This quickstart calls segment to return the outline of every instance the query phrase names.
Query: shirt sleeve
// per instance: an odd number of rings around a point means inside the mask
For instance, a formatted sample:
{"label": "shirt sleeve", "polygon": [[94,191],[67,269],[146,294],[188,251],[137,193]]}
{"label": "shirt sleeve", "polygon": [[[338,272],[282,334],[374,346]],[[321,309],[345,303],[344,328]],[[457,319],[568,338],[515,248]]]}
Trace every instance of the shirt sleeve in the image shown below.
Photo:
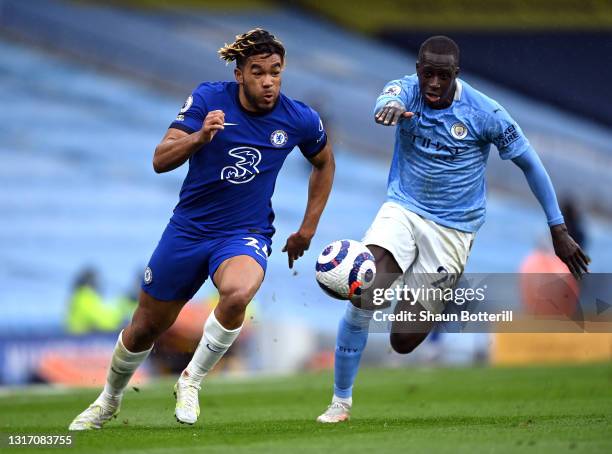
{"label": "shirt sleeve", "polygon": [[310,107],[307,107],[306,112],[306,116],[304,124],[304,130],[302,139],[298,145],[302,153],[305,157],[310,158],[319,153],[324,147],[327,141],[327,135],[322,121],[318,113]]}
{"label": "shirt sleeve", "polygon": [[499,105],[494,105],[493,110],[486,122],[484,133],[485,139],[496,146],[502,159],[505,160],[512,159],[533,148],[519,126],[508,113],[504,108]]}
{"label": "shirt sleeve", "polygon": [[409,100],[407,90],[401,79],[391,81],[386,84],[381,94],[378,96],[374,110],[374,115],[386,104],[391,101],[397,101],[401,103],[406,109],[409,104]]}
{"label": "shirt sleeve", "polygon": [[565,221],[558,205],[554,188],[550,178],[536,152],[530,148],[529,150],[517,157],[513,158],[513,162],[523,171],[530,187],[533,193],[539,201],[545,212],[549,226],[561,224]]}
{"label": "shirt sleeve", "polygon": [[188,96],[175,119],[169,127],[172,128],[178,129],[191,134],[201,129],[205,118],[208,112],[205,101],[201,93],[196,89],[192,94]]}

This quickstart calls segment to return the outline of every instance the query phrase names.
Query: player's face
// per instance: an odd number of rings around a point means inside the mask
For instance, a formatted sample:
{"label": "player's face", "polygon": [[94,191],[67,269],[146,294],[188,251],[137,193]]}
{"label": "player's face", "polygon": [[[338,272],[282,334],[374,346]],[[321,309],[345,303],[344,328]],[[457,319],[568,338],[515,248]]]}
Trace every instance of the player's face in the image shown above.
{"label": "player's face", "polygon": [[455,88],[455,80],[459,72],[459,68],[456,64],[454,55],[443,55],[424,52],[422,58],[417,64],[417,72],[421,93],[424,98],[427,105],[435,109],[441,109],[451,106]]}
{"label": "player's face", "polygon": [[266,112],[271,110],[274,106],[279,96],[281,84],[281,75],[283,68],[283,62],[281,58],[278,54],[255,55],[247,59],[242,69],[236,68],[235,73],[236,79],[240,87],[241,95],[241,101],[244,107],[248,110],[259,112]]}

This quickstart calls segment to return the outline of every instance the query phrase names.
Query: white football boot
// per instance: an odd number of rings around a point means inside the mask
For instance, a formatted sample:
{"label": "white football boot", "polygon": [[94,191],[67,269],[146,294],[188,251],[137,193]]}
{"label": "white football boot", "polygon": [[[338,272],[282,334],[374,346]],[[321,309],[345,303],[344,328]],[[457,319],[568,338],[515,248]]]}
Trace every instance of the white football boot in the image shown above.
{"label": "white football boot", "polygon": [[120,410],[121,402],[121,398],[115,399],[106,399],[100,396],[93,403],[73,420],[69,427],[69,431],[79,431],[97,429],[101,429],[106,422],[117,416]]}
{"label": "white football boot", "polygon": [[174,387],[174,394],[176,399],[175,416],[179,423],[194,424],[198,419],[200,412],[198,393],[201,386],[178,379]]}
{"label": "white football boot", "polygon": [[338,401],[334,401],[331,405],[329,405],[326,411],[318,417],[317,417],[316,421],[320,423],[337,423],[350,420],[350,414],[351,406],[346,403]]}

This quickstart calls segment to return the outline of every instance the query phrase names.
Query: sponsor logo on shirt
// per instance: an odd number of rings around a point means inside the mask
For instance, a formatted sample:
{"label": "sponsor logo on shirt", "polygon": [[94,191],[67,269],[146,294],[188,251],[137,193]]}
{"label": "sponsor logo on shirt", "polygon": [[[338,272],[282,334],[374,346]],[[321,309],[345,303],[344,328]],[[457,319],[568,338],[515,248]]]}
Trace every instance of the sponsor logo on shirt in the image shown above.
{"label": "sponsor logo on shirt", "polygon": [[435,155],[431,157],[433,158],[447,160],[454,160],[456,155],[463,151],[467,150],[468,146],[453,146],[444,144],[430,139],[426,137],[414,134],[401,130],[401,134],[408,137],[408,138],[413,144],[418,145],[424,148],[430,148],[436,151],[445,151],[449,153],[449,155]]}
{"label": "sponsor logo on shirt", "polygon": [[506,147],[514,142],[519,139],[520,136],[516,125],[511,125],[504,130],[502,134],[499,135],[495,138],[494,143],[499,150]]}
{"label": "sponsor logo on shirt", "polygon": [[184,117],[185,118],[183,114],[178,114],[175,120],[176,121],[184,121]]}
{"label": "sponsor logo on shirt", "polygon": [[240,184],[250,182],[259,172],[257,166],[261,160],[261,154],[259,150],[251,147],[238,147],[230,150],[228,153],[230,157],[235,159],[234,165],[224,167],[221,171],[221,180],[225,180],[235,184]]}

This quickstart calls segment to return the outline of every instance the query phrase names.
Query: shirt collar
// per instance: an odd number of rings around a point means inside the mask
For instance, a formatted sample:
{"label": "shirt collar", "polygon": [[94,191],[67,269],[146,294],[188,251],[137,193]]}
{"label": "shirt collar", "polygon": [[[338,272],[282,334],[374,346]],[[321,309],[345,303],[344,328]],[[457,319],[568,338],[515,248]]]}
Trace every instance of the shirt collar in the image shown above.
{"label": "shirt collar", "polygon": [[454,96],[453,101],[459,101],[461,100],[462,90],[462,84],[460,80],[458,79],[456,79],[456,87]]}

